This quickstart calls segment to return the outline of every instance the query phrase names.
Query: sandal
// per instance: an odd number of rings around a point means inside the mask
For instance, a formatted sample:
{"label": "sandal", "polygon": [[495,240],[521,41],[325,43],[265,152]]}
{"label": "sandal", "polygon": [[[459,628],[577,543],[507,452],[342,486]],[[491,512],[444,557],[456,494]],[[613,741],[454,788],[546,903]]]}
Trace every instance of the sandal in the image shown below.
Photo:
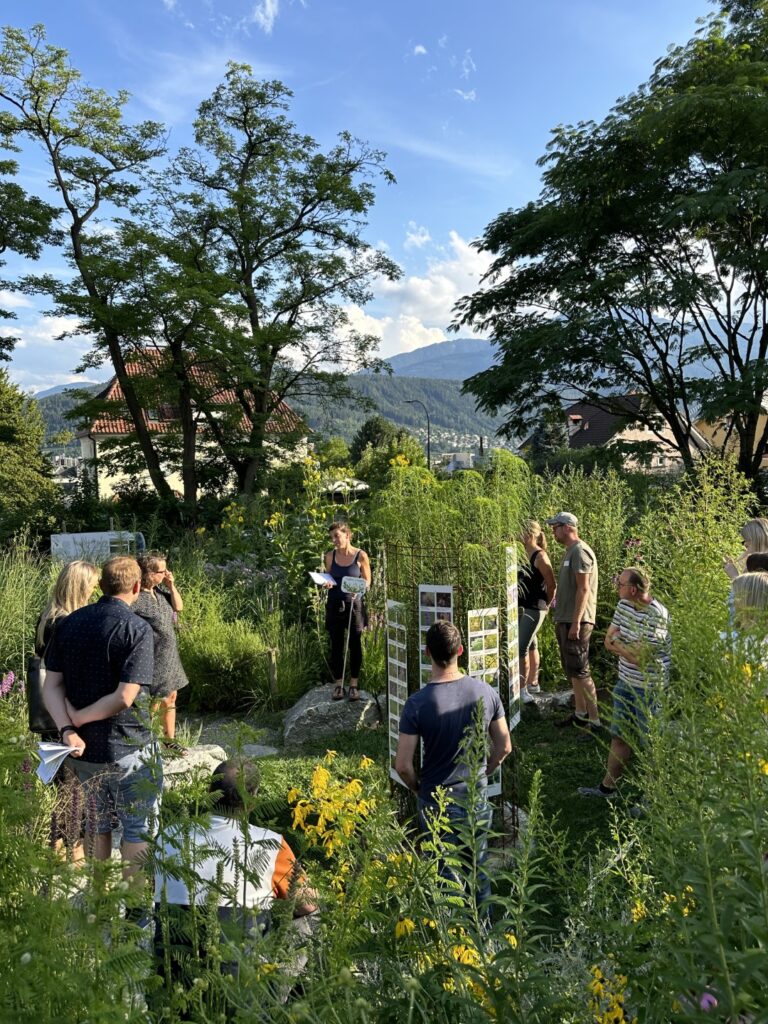
{"label": "sandal", "polygon": [[350,686],[349,691],[348,702],[356,702],[360,700],[360,694],[358,686]]}
{"label": "sandal", "polygon": [[335,701],[344,700],[345,693],[343,685],[336,685],[333,690],[331,699]]}

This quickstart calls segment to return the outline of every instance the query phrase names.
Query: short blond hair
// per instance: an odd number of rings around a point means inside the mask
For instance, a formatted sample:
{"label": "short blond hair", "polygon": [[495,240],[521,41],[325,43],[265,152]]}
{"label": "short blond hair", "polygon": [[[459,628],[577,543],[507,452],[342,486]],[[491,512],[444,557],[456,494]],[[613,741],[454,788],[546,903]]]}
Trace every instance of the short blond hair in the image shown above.
{"label": "short blond hair", "polygon": [[755,518],[748,521],[741,530],[741,536],[750,553],[757,553],[768,552],[768,519],[764,518]]}
{"label": "short blond hair", "polygon": [[107,596],[114,596],[128,593],[132,591],[135,584],[140,582],[142,575],[140,567],[134,556],[120,555],[110,559],[103,565],[100,583],[101,591]]}
{"label": "short blond hair", "polygon": [[750,623],[754,619],[762,618],[768,609],[768,572],[761,572],[744,573],[734,579],[732,585],[735,612],[742,625]]}

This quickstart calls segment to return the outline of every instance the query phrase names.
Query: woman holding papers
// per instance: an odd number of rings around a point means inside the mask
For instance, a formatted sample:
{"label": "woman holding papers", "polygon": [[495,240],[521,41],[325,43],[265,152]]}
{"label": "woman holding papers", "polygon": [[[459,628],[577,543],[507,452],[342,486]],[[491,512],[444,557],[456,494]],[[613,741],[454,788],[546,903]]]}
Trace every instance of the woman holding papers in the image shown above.
{"label": "woman holding papers", "polygon": [[[69,563],[60,572],[53,589],[51,597],[37,624],[35,651],[44,664],[45,656],[58,626],[68,615],[88,604],[97,586],[99,578],[99,569],[88,561],[77,560]],[[51,833],[53,845],[57,849],[63,847],[69,848],[74,861],[83,860],[82,831],[82,801],[79,783],[66,760],[63,766],[54,778],[59,791],[57,805],[54,809]],[[42,740],[58,740],[58,732],[40,735]]]}
{"label": "woman holding papers", "polygon": [[365,550],[352,547],[351,530],[346,522],[334,522],[329,528],[329,534],[333,548],[325,554],[325,569],[335,582],[325,584],[329,591],[326,608],[326,627],[329,633],[331,646],[331,667],[334,679],[333,700],[341,700],[344,696],[345,634],[348,630],[348,641],[350,674],[349,701],[360,700],[358,682],[362,661],[361,635],[367,624],[367,616],[363,597],[342,592],[342,583],[345,577],[362,578],[370,588],[371,578],[370,560]]}

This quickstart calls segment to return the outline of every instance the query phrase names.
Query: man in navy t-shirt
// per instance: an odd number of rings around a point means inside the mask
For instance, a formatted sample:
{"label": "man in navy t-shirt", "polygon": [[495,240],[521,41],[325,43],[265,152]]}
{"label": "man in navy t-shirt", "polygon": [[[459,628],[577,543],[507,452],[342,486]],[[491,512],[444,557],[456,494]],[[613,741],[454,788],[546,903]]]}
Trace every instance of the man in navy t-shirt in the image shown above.
{"label": "man in navy t-shirt", "polygon": [[[460,633],[452,623],[440,620],[431,626],[426,635],[426,652],[432,662],[432,679],[428,685],[409,697],[402,712],[395,767],[403,782],[418,795],[419,814],[422,827],[426,826],[427,815],[436,807],[435,790],[441,786],[448,794],[447,814],[452,821],[466,819],[470,809],[487,830],[490,825],[490,815],[485,795],[486,781],[511,751],[511,742],[502,704],[496,691],[485,682],[461,674],[456,661],[463,651]],[[468,793],[470,769],[463,759],[464,745],[474,725],[478,704],[490,741],[491,751],[482,764],[479,792]],[[423,755],[420,779],[414,768],[414,756],[420,738],[422,742]],[[490,885],[484,877],[478,897],[481,901],[490,895]]]}
{"label": "man in navy t-shirt", "polygon": [[137,868],[145,853],[152,819],[156,818],[162,785],[162,770],[150,729],[150,694],[154,665],[154,641],[151,627],[131,610],[140,590],[141,571],[135,559],[119,555],[104,564],[100,584],[104,596],[96,603],[75,611],[59,623],[46,659],[45,703],[60,732],[60,741],[73,747],[73,767],[84,788],[92,854],[97,860],[110,858],[112,819],[116,815],[123,829],[122,850],[128,874]]}

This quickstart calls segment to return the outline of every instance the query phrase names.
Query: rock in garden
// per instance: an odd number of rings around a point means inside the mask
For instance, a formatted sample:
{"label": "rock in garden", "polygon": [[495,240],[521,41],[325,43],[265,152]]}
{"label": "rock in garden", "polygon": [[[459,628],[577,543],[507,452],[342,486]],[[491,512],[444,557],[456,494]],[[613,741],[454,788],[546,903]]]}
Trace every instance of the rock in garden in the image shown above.
{"label": "rock in garden", "polygon": [[178,783],[186,780],[195,773],[202,773],[210,775],[219,764],[226,760],[228,755],[221,746],[210,744],[190,747],[184,756],[163,758],[164,784],[166,788],[172,787]]}
{"label": "rock in garden", "polygon": [[553,692],[549,691],[543,691],[537,694],[531,694],[533,701],[522,706],[526,709],[531,710],[535,709],[540,714],[545,714],[558,713],[564,710],[568,710],[572,708],[574,699],[573,690],[566,690]]}
{"label": "rock in garden", "polygon": [[360,691],[360,700],[356,702],[331,700],[331,687],[318,687],[308,692],[287,712],[284,723],[284,743],[286,747],[295,747],[309,743],[330,740],[339,733],[375,726],[380,718],[378,705],[372,696],[364,691]]}

